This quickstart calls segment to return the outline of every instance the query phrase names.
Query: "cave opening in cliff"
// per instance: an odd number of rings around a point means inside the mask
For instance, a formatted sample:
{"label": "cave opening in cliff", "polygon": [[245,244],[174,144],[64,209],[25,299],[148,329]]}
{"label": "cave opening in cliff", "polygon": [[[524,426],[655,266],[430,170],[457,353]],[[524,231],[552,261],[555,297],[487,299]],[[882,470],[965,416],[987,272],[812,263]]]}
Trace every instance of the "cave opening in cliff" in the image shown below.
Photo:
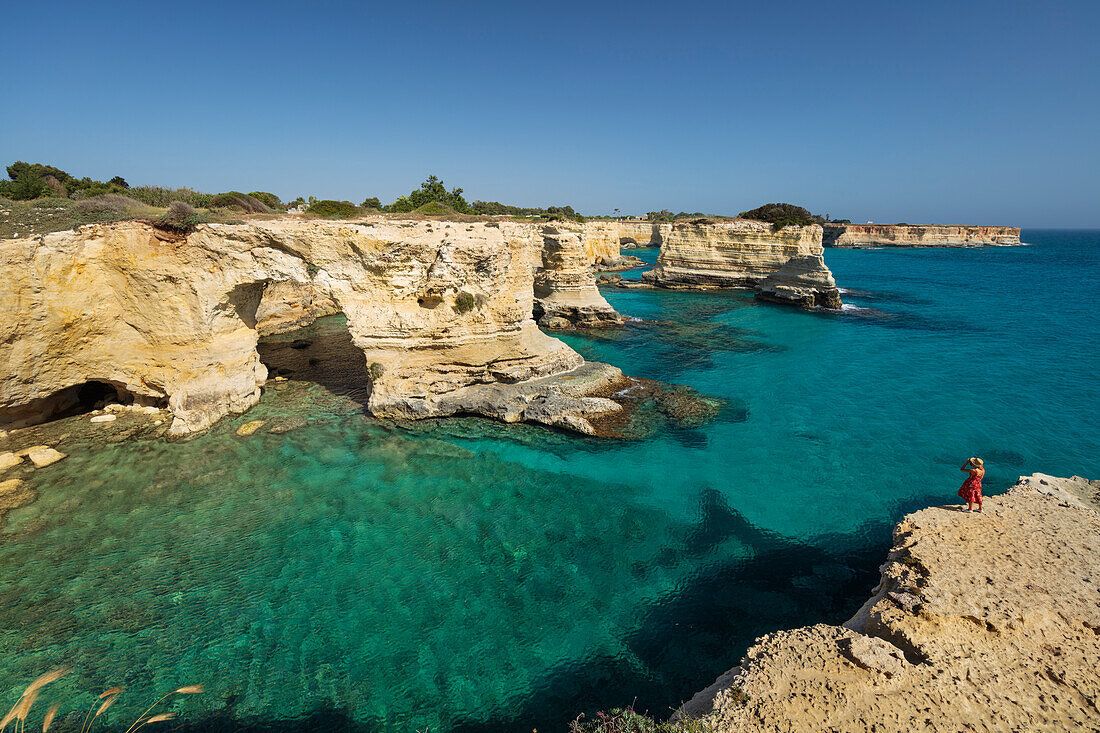
{"label": "cave opening in cliff", "polygon": [[351,399],[366,408],[371,392],[371,379],[364,352],[354,344],[344,314],[320,317],[309,326],[262,337],[256,345],[261,361],[268,369],[268,382],[266,388],[277,388],[282,379],[317,384],[332,393]]}
{"label": "cave opening in cliff", "polygon": [[35,425],[70,417],[89,413],[110,403],[133,404],[134,396],[123,387],[107,381],[97,380],[89,380],[54,392],[48,396],[31,401],[0,416],[0,424],[6,424],[14,427]]}

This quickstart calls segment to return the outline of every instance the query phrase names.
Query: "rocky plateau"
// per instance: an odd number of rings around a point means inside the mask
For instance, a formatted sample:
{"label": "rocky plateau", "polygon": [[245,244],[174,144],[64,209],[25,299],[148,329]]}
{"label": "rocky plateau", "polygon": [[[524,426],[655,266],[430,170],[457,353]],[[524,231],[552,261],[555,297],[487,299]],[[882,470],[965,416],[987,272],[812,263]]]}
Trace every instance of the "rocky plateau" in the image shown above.
{"label": "rocky plateau", "polygon": [[1026,731],[1100,730],[1100,550],[1100,481],[1039,475],[1023,477],[1004,495],[985,499],[985,514],[969,514],[956,505],[927,508],[905,517],[895,528],[893,548],[882,568],[881,581],[866,604],[844,626],[818,625],[766,635],[750,648],[740,664],[682,706],[675,718],[700,718],[716,731]]}
{"label": "rocky plateau", "polygon": [[823,235],[823,245],[827,247],[865,248],[888,247],[964,247],[1021,245],[1019,227],[935,225],[913,225],[841,224],[825,223]]}

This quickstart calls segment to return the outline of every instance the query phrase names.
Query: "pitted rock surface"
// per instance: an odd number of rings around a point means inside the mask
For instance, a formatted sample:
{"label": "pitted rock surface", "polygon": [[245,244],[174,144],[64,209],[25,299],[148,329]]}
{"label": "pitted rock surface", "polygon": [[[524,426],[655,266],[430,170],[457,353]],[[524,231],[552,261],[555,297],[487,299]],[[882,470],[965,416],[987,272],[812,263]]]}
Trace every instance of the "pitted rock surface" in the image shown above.
{"label": "pitted rock surface", "polygon": [[740,665],[684,706],[680,715],[705,718],[719,731],[1025,731],[1100,730],[1100,543],[1100,519],[1095,498],[1100,482],[1037,475],[1022,479],[1004,495],[985,499],[985,514],[965,514],[958,505],[928,508],[906,517],[895,529],[894,544],[875,594],[844,627],[819,625],[767,635],[750,648]]}

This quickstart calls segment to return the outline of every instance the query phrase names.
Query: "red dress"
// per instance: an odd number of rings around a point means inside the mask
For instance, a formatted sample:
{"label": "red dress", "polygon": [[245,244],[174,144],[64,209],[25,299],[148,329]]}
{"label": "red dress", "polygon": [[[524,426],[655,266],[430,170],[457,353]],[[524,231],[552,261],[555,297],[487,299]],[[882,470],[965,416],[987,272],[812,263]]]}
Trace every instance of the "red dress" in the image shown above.
{"label": "red dress", "polygon": [[982,500],[981,485],[982,475],[976,472],[970,475],[965,481],[957,493],[965,502],[976,504],[981,504]]}

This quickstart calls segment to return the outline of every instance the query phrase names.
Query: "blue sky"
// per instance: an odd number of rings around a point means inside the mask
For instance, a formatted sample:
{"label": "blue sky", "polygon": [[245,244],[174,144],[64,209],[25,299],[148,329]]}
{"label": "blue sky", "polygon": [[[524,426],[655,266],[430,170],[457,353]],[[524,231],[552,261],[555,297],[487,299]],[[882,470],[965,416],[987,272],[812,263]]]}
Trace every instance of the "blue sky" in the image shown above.
{"label": "blue sky", "polygon": [[789,201],[854,221],[1097,227],[1100,219],[1100,1],[846,2],[752,2],[363,3],[327,2],[120,3],[56,2],[5,4],[0,52],[0,161],[47,162],[81,175],[207,190],[271,190],[286,199],[304,195],[359,201],[374,194],[388,202],[433,173],[473,198],[528,205],[571,204],[584,213],[637,212],[663,208],[729,214],[770,201]]}

